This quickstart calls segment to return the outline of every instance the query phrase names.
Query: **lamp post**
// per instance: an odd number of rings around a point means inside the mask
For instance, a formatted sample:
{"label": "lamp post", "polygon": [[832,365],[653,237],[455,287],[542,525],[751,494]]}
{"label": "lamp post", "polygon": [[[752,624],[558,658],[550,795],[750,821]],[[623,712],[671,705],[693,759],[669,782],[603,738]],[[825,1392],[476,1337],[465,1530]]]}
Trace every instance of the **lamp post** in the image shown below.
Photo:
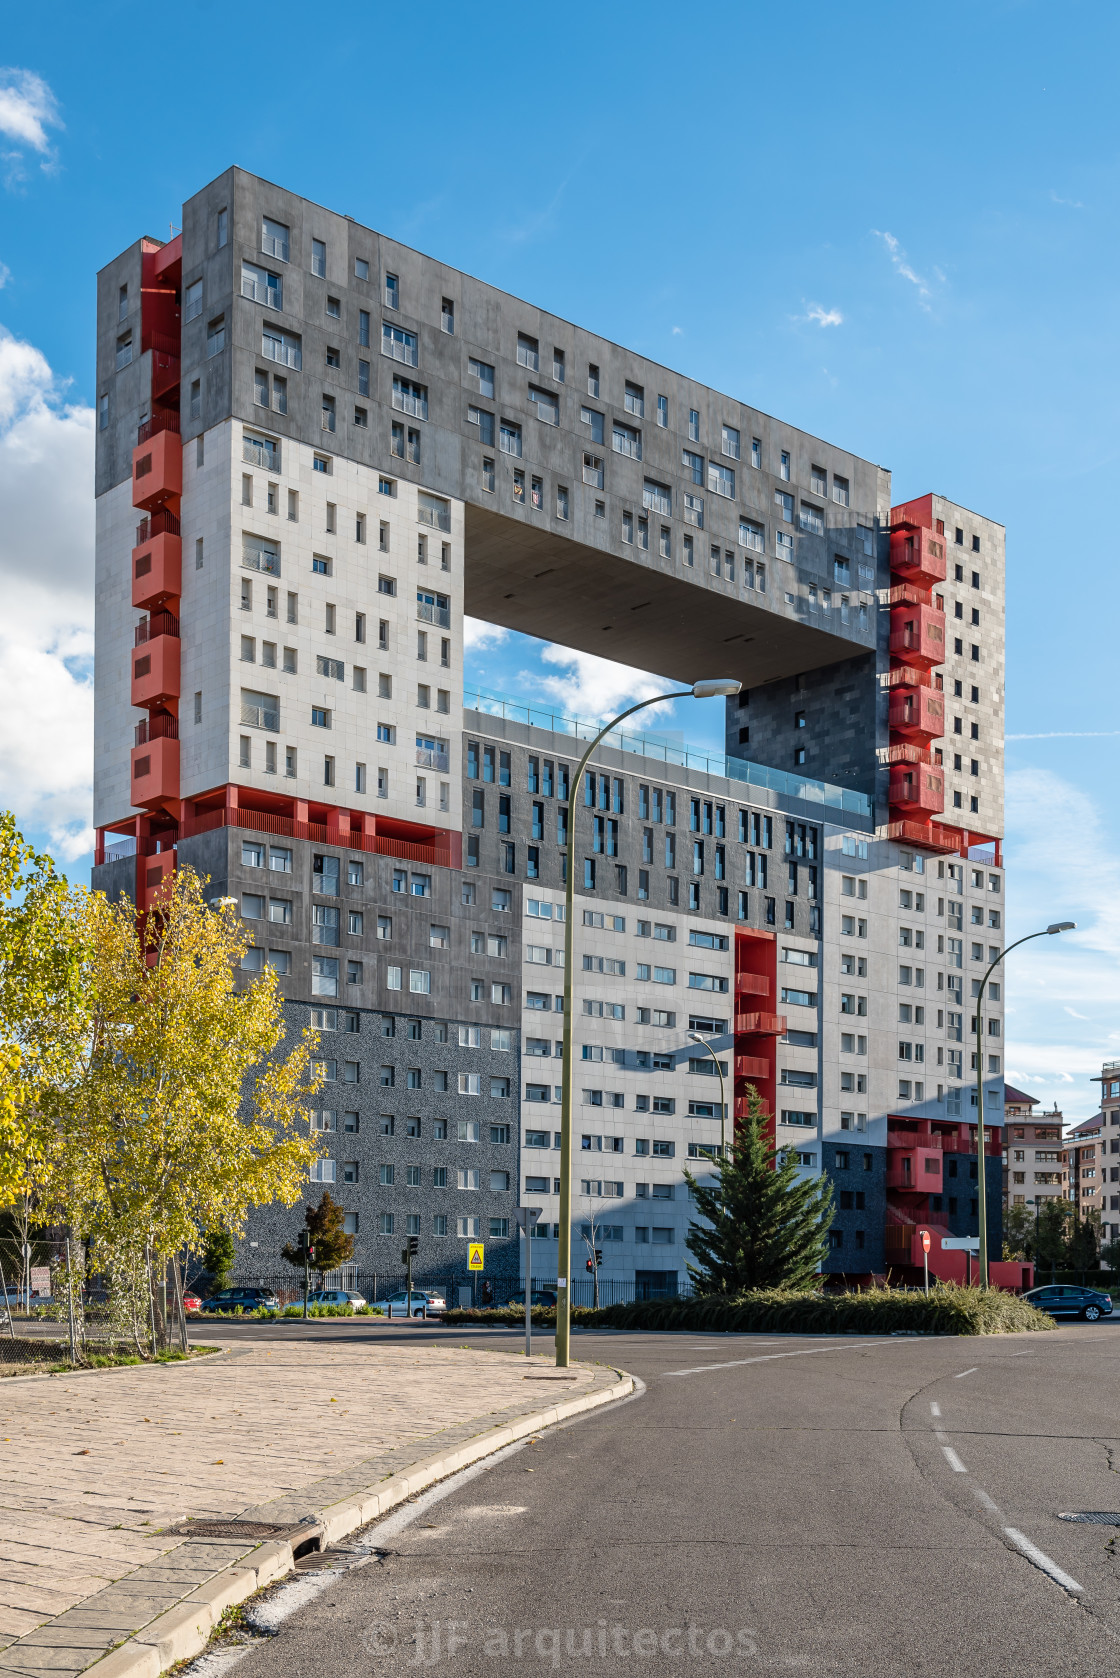
{"label": "lamp post", "polygon": [[572,1011],[573,987],[573,921],[578,801],[580,787],[588,761],[605,736],[632,714],[654,703],[684,697],[728,697],[741,691],[741,682],[732,678],[699,680],[686,690],[656,695],[628,708],[605,725],[592,740],[580,760],[569,789],[569,819],[565,889],[564,1002],[562,1079],[560,1224],[557,1271],[556,1367],[568,1367],[570,1335],[572,1128],[573,1060],[574,1039]]}
{"label": "lamp post", "polygon": [[985,1289],[989,1286],[989,1268],[986,1193],[986,1167],[984,1118],[982,1002],[987,985],[993,971],[1013,949],[1032,939],[1075,929],[1076,922],[1053,923],[1036,933],[1027,935],[1006,948],[989,965],[981,982],[976,1000],[976,1082],[978,1121],[977,1131],[978,1139],[978,1204],[979,1221],[978,1284]]}
{"label": "lamp post", "polygon": [[726,1158],[726,1110],[724,1073],[720,1062],[710,1042],[698,1032],[688,1032],[689,1040],[703,1046],[712,1057],[719,1077],[720,1092],[721,1144],[721,1158]]}

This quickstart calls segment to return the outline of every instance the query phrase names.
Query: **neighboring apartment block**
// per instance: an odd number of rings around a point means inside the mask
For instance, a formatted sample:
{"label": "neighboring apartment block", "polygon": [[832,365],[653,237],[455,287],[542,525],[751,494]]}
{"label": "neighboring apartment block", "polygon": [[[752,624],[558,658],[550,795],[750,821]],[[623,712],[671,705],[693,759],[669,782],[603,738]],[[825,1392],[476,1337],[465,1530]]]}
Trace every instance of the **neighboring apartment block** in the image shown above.
{"label": "neighboring apartment block", "polygon": [[[1120,1156],[1120,1108],[1120,1062],[1110,1061],[1103,1064],[1101,1078],[1101,1128],[1099,1173],[1101,1192],[1100,1205],[1102,1224],[1102,1242],[1120,1239]],[[1107,1170],[1107,1199],[1105,1186]]]}
{"label": "neighboring apartment block", "polygon": [[1003,1180],[1005,1209],[1010,1206],[1038,1207],[1051,1199],[1066,1199],[1072,1180],[1063,1133],[1063,1115],[1057,1110],[1034,1115],[1037,1099],[1009,1085],[1004,1085],[1005,1118]]}
{"label": "neighboring apartment block", "polygon": [[[917,1273],[922,1225],[957,1234],[976,1230],[975,1079],[984,1081],[988,1155],[1001,1154],[1004,1006],[998,980],[986,993],[981,1064],[971,1048],[980,975],[1002,945],[1003,529],[935,494],[892,506],[889,472],[238,169],[188,200],[174,241],[138,240],[98,276],[96,884],[147,906],[179,863],[209,874],[215,895],[235,895],[255,939],[246,967],[275,967],[293,1026],[319,1025],[330,1075],[315,1120],[324,1148],[314,1175],[342,1200],[363,1272],[393,1269],[404,1234],[421,1237],[420,1273],[466,1275],[466,1242],[487,1242],[487,1275],[513,1280],[522,1264],[512,1209],[522,1200],[544,1206],[534,1273],[555,1274],[564,870],[576,869],[576,1223],[603,1252],[603,1275],[652,1293],[684,1283],[689,1206],[682,1172],[716,1152],[754,1084],[804,1172],[829,1174],[837,1194],[828,1270],[855,1276]],[[597,754],[579,800],[569,795],[585,725],[463,689],[464,613],[673,677],[738,676],[744,691],[727,705],[725,755],[691,754],[650,734],[621,734]],[[291,1214],[262,1210],[251,1231],[261,1254],[290,1233]],[[726,1081],[726,1112],[713,1059],[688,1034],[710,1039]],[[995,1251],[1001,1189],[989,1173]]]}

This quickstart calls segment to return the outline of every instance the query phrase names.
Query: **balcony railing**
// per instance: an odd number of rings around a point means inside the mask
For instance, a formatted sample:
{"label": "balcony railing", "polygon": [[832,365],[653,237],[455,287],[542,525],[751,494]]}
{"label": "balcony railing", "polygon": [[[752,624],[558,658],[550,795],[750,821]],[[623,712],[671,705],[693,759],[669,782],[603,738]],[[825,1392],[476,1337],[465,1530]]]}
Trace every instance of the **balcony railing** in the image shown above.
{"label": "balcony railing", "polygon": [[177,410],[161,409],[153,413],[151,417],[140,425],[137,432],[137,446],[142,445],[160,432],[169,431],[175,434],[180,434],[180,414]]}
{"label": "balcony railing", "polygon": [[735,975],[735,989],[737,993],[754,995],[766,997],[770,996],[770,982],[767,977],[746,972],[742,972]]}
{"label": "balcony railing", "polygon": [[450,627],[450,609],[418,601],[417,608],[417,620],[445,628]]}
{"label": "balcony railing", "polygon": [[160,508],[151,515],[141,521],[136,528],[136,546],[140,546],[162,533],[176,536],[180,535],[180,521],[177,516],[164,509]]}
{"label": "balcony railing", "polygon": [[435,749],[416,747],[416,766],[428,768],[443,773],[449,773],[449,756],[447,748]]}
{"label": "balcony railing", "polygon": [[163,635],[179,638],[180,630],[179,619],[167,611],[156,611],[136,625],[133,645],[140,646]]}
{"label": "balcony railing", "polygon": [[767,1012],[738,1013],[735,1017],[735,1031],[737,1035],[785,1036],[787,1029],[787,1017]]}
{"label": "balcony railing", "polygon": [[157,714],[136,725],[134,743],[137,747],[149,744],[158,739],[164,738],[175,740],[179,739],[178,718],[169,715]]}
{"label": "balcony railing", "polygon": [[[665,766],[666,772],[673,766],[689,769],[772,790],[779,794],[869,820],[873,811],[870,795],[850,788],[809,779],[784,770],[691,747],[652,733],[619,731],[611,737],[610,750],[636,754]],[[592,740],[599,731],[598,723],[568,717],[519,700],[468,689],[464,692],[464,705],[478,712],[579,739]]]}

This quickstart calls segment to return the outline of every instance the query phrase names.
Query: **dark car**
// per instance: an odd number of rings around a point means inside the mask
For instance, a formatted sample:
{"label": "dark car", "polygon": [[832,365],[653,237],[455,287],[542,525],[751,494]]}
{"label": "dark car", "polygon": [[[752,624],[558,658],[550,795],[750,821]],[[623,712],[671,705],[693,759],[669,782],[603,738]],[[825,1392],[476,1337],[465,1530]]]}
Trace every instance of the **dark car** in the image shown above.
{"label": "dark car", "polygon": [[204,1313],[227,1312],[250,1312],[257,1309],[280,1310],[280,1301],[271,1290],[257,1287],[233,1287],[221,1291],[203,1302],[201,1308]]}
{"label": "dark car", "polygon": [[1093,1322],[1113,1313],[1113,1301],[1107,1292],[1079,1286],[1064,1286],[1050,1285],[1033,1289],[1022,1295],[1028,1302],[1054,1317],[1078,1317]]}
{"label": "dark car", "polygon": [[[557,1295],[554,1291],[533,1289],[531,1297],[531,1303],[534,1308],[538,1307],[553,1308],[557,1306]],[[525,1300],[525,1291],[522,1289],[510,1295],[509,1302],[511,1306],[524,1306]]]}

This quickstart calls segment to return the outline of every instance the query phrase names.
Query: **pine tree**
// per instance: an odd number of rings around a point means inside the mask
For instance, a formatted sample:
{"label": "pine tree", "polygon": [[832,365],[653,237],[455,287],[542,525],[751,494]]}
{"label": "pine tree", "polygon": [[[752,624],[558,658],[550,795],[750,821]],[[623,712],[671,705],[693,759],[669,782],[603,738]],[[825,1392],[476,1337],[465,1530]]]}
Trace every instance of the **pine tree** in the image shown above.
{"label": "pine tree", "polygon": [[[333,1270],[353,1258],[354,1238],[344,1230],[344,1211],[325,1189],[318,1206],[306,1206],[304,1223],[307,1230],[309,1243],[314,1249],[314,1268],[320,1272]],[[291,1265],[302,1268],[304,1261],[303,1254],[298,1247],[286,1243],[280,1255]]]}
{"label": "pine tree", "polygon": [[748,1289],[772,1287],[811,1288],[826,1250],[833,1203],[827,1178],[799,1179],[796,1158],[788,1149],[778,1152],[765,1127],[769,1121],[753,1086],[748,1085],[748,1115],[737,1123],[731,1157],[715,1160],[719,1181],[713,1186],[700,1185],[687,1170],[685,1175],[703,1224],[692,1223],[686,1243],[699,1264],[688,1268],[700,1293],[734,1295]]}

